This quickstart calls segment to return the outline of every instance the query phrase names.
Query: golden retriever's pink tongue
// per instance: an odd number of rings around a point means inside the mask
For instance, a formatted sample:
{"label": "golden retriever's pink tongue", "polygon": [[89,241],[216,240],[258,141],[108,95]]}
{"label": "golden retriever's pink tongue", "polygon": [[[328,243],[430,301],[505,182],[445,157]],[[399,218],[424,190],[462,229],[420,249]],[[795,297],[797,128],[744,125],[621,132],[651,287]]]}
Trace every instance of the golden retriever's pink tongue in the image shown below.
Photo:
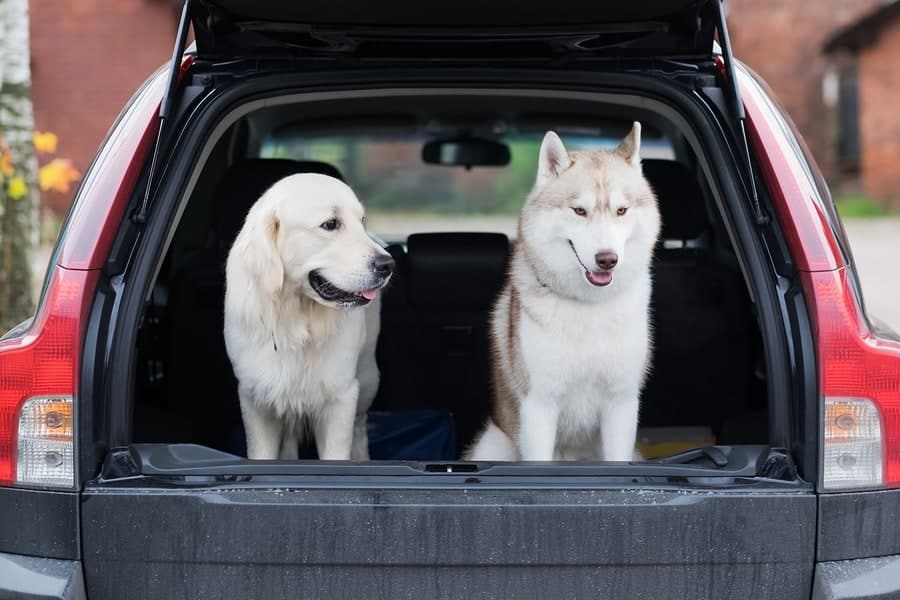
{"label": "golden retriever's pink tongue", "polygon": [[378,292],[378,288],[365,290],[359,293],[359,295],[368,300],[373,300],[376,296]]}

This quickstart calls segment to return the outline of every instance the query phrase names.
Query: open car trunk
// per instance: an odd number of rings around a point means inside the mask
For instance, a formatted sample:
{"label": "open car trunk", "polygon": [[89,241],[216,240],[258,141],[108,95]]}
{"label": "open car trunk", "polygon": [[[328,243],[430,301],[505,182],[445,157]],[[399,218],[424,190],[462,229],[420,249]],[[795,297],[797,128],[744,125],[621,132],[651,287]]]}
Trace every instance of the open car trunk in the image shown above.
{"label": "open car trunk", "polygon": [[[96,443],[110,447],[97,478],[85,484],[82,520],[86,580],[91,597],[439,597],[806,597],[812,587],[816,498],[795,465],[791,421],[799,386],[790,380],[788,345],[799,304],[788,279],[772,277],[759,233],[751,228],[748,195],[731,143],[740,133],[730,126],[712,55],[711,2],[662,1],[553,25],[535,35],[531,2],[515,15],[536,62],[514,67],[500,51],[463,70],[465,55],[485,40],[509,40],[507,33],[442,16],[443,26],[413,10],[405,22],[386,22],[397,15],[347,11],[306,13],[305,3],[258,4],[221,0],[189,4],[197,35],[197,54],[167,136],[162,135],[160,170],[141,236],[127,223],[109,272],[116,285],[101,285],[93,318],[112,327],[91,327],[88,348],[105,348],[112,375],[101,383],[88,371],[84,383],[107,390],[92,411],[108,424]],[[384,242],[398,263],[396,281],[385,294],[378,357],[383,380],[372,411],[372,463],[244,460],[236,387],[221,340],[222,260],[247,208],[248,176],[268,169],[257,161],[302,160],[309,170],[335,169],[369,204],[370,220],[377,221],[377,188],[395,171],[433,191],[435,182],[516,199],[511,215],[521,203],[520,178],[481,173],[416,176],[425,166],[402,163],[406,150],[439,133],[482,130],[515,148],[550,128],[585,143],[604,144],[631,120],[642,120],[658,154],[644,162],[660,200],[665,228],[654,265],[655,366],[641,404],[646,463],[473,463],[458,460],[489,412],[486,325],[491,303],[502,280],[515,231],[489,225],[388,230]],[[586,69],[577,59],[627,58],[639,65],[645,56],[656,57],[653,76],[594,62]],[[359,165],[359,154],[334,150],[355,140],[386,163]],[[409,24],[426,33],[425,70],[415,61]],[[563,48],[573,62],[548,70]],[[409,425],[408,436],[395,436],[399,423]],[[445,285],[461,293],[430,294]],[[385,209],[381,223],[398,223]]]}
{"label": "open car trunk", "polygon": [[[251,205],[275,181],[294,172],[323,173],[346,180],[369,205],[368,226],[395,259],[395,272],[380,305],[381,328],[376,352],[382,381],[369,415],[370,455],[377,460],[457,461],[487,420],[491,404],[488,329],[490,311],[504,281],[516,235],[518,210],[531,185],[541,133],[551,128],[563,134],[573,149],[606,146],[622,136],[634,117],[644,122],[643,171],[659,198],[664,224],[653,264],[653,364],[642,395],[640,450],[649,459],[710,444],[769,443],[766,372],[762,340],[746,284],[721,218],[711,219],[713,195],[699,168],[698,158],[676,125],[651,113],[604,102],[471,91],[415,94],[415,112],[409,112],[409,93],[382,91],[372,98],[361,92],[321,101],[278,99],[232,123],[211,152],[184,212],[151,294],[138,340],[138,375],[134,409],[133,441],[197,443],[240,456],[246,455],[236,384],[223,341],[224,261]],[[492,136],[509,147],[514,156],[508,167],[464,169],[422,163],[421,149],[427,140],[458,134]],[[503,106],[502,111],[490,112],[484,106]],[[315,459],[311,446],[303,456]]]}

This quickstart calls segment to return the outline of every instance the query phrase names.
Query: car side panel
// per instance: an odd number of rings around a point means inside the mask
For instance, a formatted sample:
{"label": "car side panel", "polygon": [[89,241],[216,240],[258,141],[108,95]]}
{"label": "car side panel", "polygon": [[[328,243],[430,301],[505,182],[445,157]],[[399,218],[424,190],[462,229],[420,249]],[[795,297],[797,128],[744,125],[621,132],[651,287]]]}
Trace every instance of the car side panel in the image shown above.
{"label": "car side panel", "polygon": [[778,123],[779,117],[771,100],[747,72],[740,68],[737,73],[747,114],[749,141],[754,154],[756,167],[767,186],[778,221],[784,231],[797,271],[832,271],[845,265],[838,241],[831,230],[829,218],[821,204],[817,190],[807,173],[807,168],[794,146],[794,142]]}
{"label": "car side panel", "polygon": [[[161,68],[147,79],[122,112],[106,138],[79,188],[65,227],[57,263],[66,268],[80,270],[100,269],[106,259],[115,236],[121,227],[126,208],[154,144],[159,127],[158,113],[166,84],[168,68]],[[182,63],[181,76],[192,61],[189,57]]]}

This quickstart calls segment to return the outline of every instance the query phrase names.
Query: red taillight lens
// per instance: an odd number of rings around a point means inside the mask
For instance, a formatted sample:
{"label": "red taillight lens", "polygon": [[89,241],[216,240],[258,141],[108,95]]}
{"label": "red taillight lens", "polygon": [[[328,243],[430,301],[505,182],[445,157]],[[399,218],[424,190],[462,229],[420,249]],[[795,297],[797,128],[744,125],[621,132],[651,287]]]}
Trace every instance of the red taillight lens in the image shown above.
{"label": "red taillight lens", "polygon": [[17,482],[16,463],[16,452],[18,444],[20,410],[26,399],[72,397],[76,389],[83,323],[96,280],[96,271],[74,271],[55,267],[45,298],[28,333],[21,337],[0,342],[0,483]]}
{"label": "red taillight lens", "polygon": [[[846,434],[852,427],[862,431],[862,419],[854,419],[855,412],[848,410],[849,405],[857,412],[869,401],[877,410],[881,425],[881,481],[860,481],[855,485],[829,480],[828,472],[838,473],[842,466],[826,464],[824,486],[828,488],[900,486],[900,343],[881,339],[872,334],[862,314],[845,269],[835,271],[802,273],[803,282],[815,325],[820,368],[820,389],[826,403],[824,440],[826,460],[842,461],[845,467],[859,467],[857,460],[867,460],[865,448],[873,448],[873,438],[879,435],[874,425],[866,425],[867,433],[860,433],[858,439]],[[860,451],[860,457],[855,456],[853,443]],[[827,421],[833,413],[835,423]]]}

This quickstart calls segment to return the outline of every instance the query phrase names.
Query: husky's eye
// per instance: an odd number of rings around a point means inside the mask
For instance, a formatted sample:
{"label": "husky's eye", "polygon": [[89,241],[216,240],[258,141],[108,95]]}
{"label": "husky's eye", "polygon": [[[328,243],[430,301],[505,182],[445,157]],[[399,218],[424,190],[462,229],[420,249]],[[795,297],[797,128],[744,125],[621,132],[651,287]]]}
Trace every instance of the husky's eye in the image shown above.
{"label": "husky's eye", "polygon": [[585,209],[581,207],[572,207],[573,212],[577,215],[581,217],[585,217],[587,213]]}
{"label": "husky's eye", "polygon": [[628,209],[627,207],[621,207],[617,209],[616,213],[618,216],[622,216],[625,215]]}
{"label": "husky's eye", "polygon": [[331,218],[320,225],[321,228],[327,231],[332,231],[336,230],[341,227],[341,222],[336,218]]}

